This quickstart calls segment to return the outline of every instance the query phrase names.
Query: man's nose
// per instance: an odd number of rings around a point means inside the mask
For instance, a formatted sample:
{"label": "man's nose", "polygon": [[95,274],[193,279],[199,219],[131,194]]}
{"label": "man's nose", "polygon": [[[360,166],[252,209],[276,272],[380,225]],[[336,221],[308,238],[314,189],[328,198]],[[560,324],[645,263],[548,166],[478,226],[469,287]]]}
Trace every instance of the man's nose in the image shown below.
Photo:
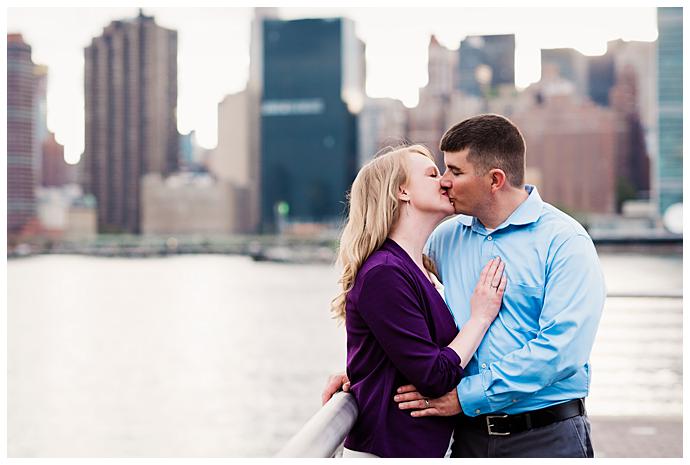
{"label": "man's nose", "polygon": [[446,189],[450,189],[452,186],[452,182],[449,177],[444,174],[441,178],[441,179],[440,183],[442,188]]}

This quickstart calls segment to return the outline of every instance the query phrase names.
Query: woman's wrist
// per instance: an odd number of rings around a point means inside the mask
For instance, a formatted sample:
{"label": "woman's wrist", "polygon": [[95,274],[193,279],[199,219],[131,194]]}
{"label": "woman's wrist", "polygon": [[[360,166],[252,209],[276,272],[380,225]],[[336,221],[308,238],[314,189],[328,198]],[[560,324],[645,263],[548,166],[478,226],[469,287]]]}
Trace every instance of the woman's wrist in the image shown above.
{"label": "woman's wrist", "polygon": [[468,323],[471,323],[480,327],[480,328],[487,329],[492,323],[494,319],[494,318],[485,317],[483,316],[471,315],[469,320]]}

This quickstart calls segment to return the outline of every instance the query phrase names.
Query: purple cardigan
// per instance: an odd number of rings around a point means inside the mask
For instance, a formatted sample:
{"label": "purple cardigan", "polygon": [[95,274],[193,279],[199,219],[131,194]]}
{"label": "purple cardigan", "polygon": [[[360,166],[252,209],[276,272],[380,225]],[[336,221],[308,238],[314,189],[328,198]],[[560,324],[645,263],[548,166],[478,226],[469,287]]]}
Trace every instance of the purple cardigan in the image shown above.
{"label": "purple cardigan", "polygon": [[458,355],[447,346],[458,333],[455,322],[441,295],[405,251],[392,240],[387,239],[383,245],[367,259],[357,274],[354,286],[346,297],[347,374],[351,382],[351,390],[359,406],[359,415],[345,442],[348,449],[374,454],[381,457],[443,457],[447,449],[454,426],[454,417],[410,417],[410,411],[401,411],[393,399],[397,387],[413,383],[424,396],[439,397],[456,387],[463,373]]}

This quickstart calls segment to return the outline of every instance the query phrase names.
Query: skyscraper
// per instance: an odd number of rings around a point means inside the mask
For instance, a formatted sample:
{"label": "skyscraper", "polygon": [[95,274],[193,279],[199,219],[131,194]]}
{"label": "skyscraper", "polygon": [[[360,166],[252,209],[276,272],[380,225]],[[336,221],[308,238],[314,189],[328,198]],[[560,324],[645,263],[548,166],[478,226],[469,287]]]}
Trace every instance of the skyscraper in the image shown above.
{"label": "skyscraper", "polygon": [[307,19],[290,21],[263,20],[263,49],[261,117],[261,216],[263,230],[271,230],[275,227],[277,205],[283,205],[283,212],[289,209],[289,219],[298,222],[324,222],[337,219],[344,211],[345,196],[355,175],[357,154],[356,127],[356,114],[362,106],[364,90],[364,61],[363,44],[355,37],[352,20],[336,18],[332,19]]}
{"label": "skyscraper", "polygon": [[569,81],[574,85],[577,95],[582,96],[588,95],[589,90],[587,66],[587,57],[576,50],[571,48],[558,48],[554,49],[541,49],[541,59],[542,79],[544,76],[544,72],[551,66],[555,66],[558,70],[561,77]]}
{"label": "skyscraper", "polygon": [[655,176],[659,212],[662,216],[668,207],[676,203],[683,203],[682,181],[683,162],[682,158],[683,104],[683,37],[683,8],[657,8],[658,42],[658,59],[657,63],[658,75],[658,140],[659,146]]}
{"label": "skyscraper", "polygon": [[37,64],[34,68],[35,98],[34,96],[35,114],[35,122],[34,126],[35,140],[35,145],[34,162],[37,184],[38,180],[42,179],[42,166],[43,162],[42,151],[42,144],[48,136],[47,119],[47,94],[48,66]]}
{"label": "skyscraper", "polygon": [[76,165],[71,165],[65,162],[64,155],[64,147],[56,141],[54,133],[48,132],[41,145],[42,158],[41,183],[42,187],[57,187],[72,183],[76,183],[77,177],[77,169]]}
{"label": "skyscraper", "polygon": [[397,146],[407,142],[407,110],[401,101],[389,98],[367,98],[363,108],[358,117],[358,156],[357,167],[360,168],[369,161],[382,149],[388,146]]}
{"label": "skyscraper", "polygon": [[469,95],[482,96],[486,92],[495,90],[499,86],[507,85],[513,87],[515,82],[515,35],[495,35],[469,36],[461,42],[459,53],[459,67],[458,86],[459,90]]}
{"label": "skyscraper", "polygon": [[605,55],[588,57],[588,84],[589,96],[592,101],[602,106],[609,106],[609,92],[615,82],[615,66],[613,54],[609,47]]}
{"label": "skyscraper", "polygon": [[616,165],[620,150],[624,148],[620,142],[627,140],[627,127],[623,125],[621,116],[614,111],[577,98],[571,93],[562,93],[555,87],[543,91],[544,98],[512,116],[513,120],[522,131],[527,147],[526,167],[534,172],[538,172],[540,180],[537,185],[541,195],[554,205],[571,213],[594,213],[613,214],[616,210]]}
{"label": "skyscraper", "polygon": [[252,128],[253,115],[257,112],[251,108],[254,101],[250,92],[246,89],[241,92],[226,96],[218,105],[218,142],[216,148],[211,151],[208,160],[208,169],[218,183],[229,183],[231,195],[229,202],[230,206],[227,216],[232,216],[229,225],[229,232],[246,233],[256,232],[259,220],[257,204],[258,189],[257,174],[257,152],[253,149],[256,145],[254,138],[256,134]]}
{"label": "skyscraper", "polygon": [[407,138],[414,143],[420,143],[428,147],[434,156],[439,169],[444,168],[443,156],[438,147],[439,142],[446,129],[452,124],[448,120],[447,115],[457,73],[457,51],[452,51],[441,45],[433,34],[430,39],[428,51],[428,85],[419,91],[419,102],[417,106],[407,111]]}
{"label": "skyscraper", "polygon": [[8,235],[19,233],[22,229],[36,214],[36,204],[35,189],[37,183],[35,157],[37,143],[35,129],[36,119],[34,65],[31,56],[31,47],[25,43],[21,34],[7,34],[7,195],[8,199],[7,208]]}
{"label": "skyscraper", "polygon": [[431,96],[437,96],[445,98],[447,100],[454,89],[456,80],[458,61],[458,56],[457,52],[450,50],[439,43],[436,37],[433,34],[430,38],[428,50],[428,84],[423,91]]}
{"label": "skyscraper", "polygon": [[177,32],[157,26],[153,17],[146,16],[141,12],[135,19],[114,21],[85,49],[85,77],[86,135],[85,154],[88,176],[87,191],[95,195],[98,205],[98,232],[118,232],[139,233],[141,212],[140,179],[147,173],[169,174],[178,168],[179,136],[176,126],[177,80]]}

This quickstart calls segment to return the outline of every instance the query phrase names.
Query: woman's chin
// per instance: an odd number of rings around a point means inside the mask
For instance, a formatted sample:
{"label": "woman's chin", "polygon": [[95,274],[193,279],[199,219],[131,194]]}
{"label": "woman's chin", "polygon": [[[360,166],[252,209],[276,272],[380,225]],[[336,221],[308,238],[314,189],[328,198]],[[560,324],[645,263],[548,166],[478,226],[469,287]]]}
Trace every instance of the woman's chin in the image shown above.
{"label": "woman's chin", "polygon": [[443,215],[443,219],[444,218],[455,213],[454,207],[452,205],[450,206],[445,206],[441,209],[438,211]]}

